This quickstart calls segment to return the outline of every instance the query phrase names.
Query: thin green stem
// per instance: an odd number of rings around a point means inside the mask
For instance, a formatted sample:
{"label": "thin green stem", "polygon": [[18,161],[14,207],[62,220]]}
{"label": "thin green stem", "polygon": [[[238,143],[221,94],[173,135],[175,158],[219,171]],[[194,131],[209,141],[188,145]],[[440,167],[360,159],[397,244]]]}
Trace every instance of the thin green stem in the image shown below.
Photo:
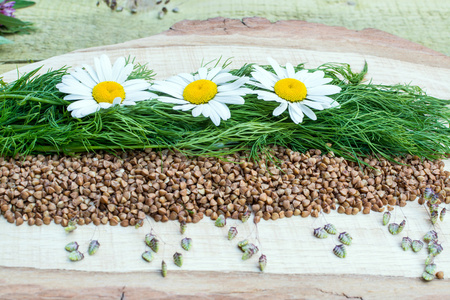
{"label": "thin green stem", "polygon": [[15,99],[28,100],[32,101],[37,102],[54,105],[68,105],[71,103],[62,99],[56,100],[58,101],[53,100],[36,97],[31,96],[27,95],[9,94],[2,94],[4,95],[0,95],[0,98],[5,99]]}

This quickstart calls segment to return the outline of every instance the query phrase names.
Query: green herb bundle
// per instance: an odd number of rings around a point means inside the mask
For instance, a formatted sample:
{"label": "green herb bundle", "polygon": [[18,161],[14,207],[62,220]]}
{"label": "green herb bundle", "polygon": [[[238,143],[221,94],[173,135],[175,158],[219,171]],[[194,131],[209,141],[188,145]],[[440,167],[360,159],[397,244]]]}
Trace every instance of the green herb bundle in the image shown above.
{"label": "green herb bundle", "polygon": [[[252,157],[256,157],[270,145],[280,145],[302,152],[313,148],[355,160],[368,155],[377,155],[391,159],[409,154],[431,159],[440,158],[450,152],[450,130],[447,126],[450,116],[447,106],[450,101],[427,96],[419,87],[406,85],[388,86],[362,82],[367,70],[367,65],[361,73],[354,73],[347,64],[325,64],[314,70],[322,70],[326,76],[334,80],[330,83],[342,87],[341,93],[332,96],[341,106],[316,112],[317,121],[306,119],[300,124],[294,124],[286,113],[276,117],[271,114],[278,103],[259,100],[253,94],[245,96],[245,105],[230,105],[231,118],[216,128],[209,119],[200,116],[194,119],[190,112],[174,111],[171,105],[154,100],[138,102],[136,106],[118,106],[97,112],[82,119],[73,119],[67,109],[68,101],[62,100],[64,96],[55,86],[67,72],[67,67],[36,76],[38,69],[9,84],[3,83],[0,92],[0,155],[9,156],[20,154],[61,152],[68,154],[87,151],[162,148],[176,149],[191,155],[208,155],[219,156],[243,150],[249,150]],[[154,74],[143,65],[137,65],[130,77],[152,80]],[[239,76],[250,75],[253,65],[247,65],[231,72]],[[296,70],[304,69],[304,65],[297,65]]]}

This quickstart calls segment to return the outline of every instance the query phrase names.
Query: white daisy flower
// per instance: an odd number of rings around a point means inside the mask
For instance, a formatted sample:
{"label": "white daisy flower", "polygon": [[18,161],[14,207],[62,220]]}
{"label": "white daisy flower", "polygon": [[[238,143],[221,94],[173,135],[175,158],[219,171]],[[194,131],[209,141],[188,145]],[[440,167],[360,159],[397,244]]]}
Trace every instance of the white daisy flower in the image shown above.
{"label": "white daisy flower", "polygon": [[152,86],[152,90],[161,92],[167,95],[158,97],[159,101],[176,104],[172,109],[186,111],[192,109],[192,116],[196,117],[200,115],[210,118],[215,125],[219,127],[221,120],[228,120],[231,115],[230,111],[226,104],[244,104],[245,100],[241,97],[252,92],[251,89],[241,87],[248,82],[250,78],[231,75],[228,71],[219,67],[209,70],[205,68],[200,68],[195,75],[184,73],[172,77],[164,81],[156,81]]}
{"label": "white daisy flower", "polygon": [[135,105],[135,102],[145,100],[158,96],[145,90],[151,86],[148,82],[142,79],[138,79],[126,80],[133,69],[133,64],[126,64],[124,57],[118,58],[113,67],[107,55],[103,55],[99,58],[94,58],[95,69],[88,65],[82,65],[82,68],[76,68],[68,75],[62,76],[62,82],[56,85],[59,91],[68,94],[63,100],[75,101],[68,106],[68,110],[74,118],[81,118],[102,109],[110,108],[115,105]]}
{"label": "white daisy flower", "polygon": [[274,116],[281,115],[288,107],[289,115],[293,122],[297,124],[302,122],[304,115],[315,121],[317,118],[311,108],[321,110],[339,106],[339,103],[327,96],[340,92],[341,88],[334,85],[326,85],[333,80],[329,78],[324,78],[324,72],[318,71],[309,74],[307,70],[296,72],[291,64],[287,63],[285,69],[280,67],[276,61],[269,57],[268,59],[276,74],[267,71],[258,66],[254,66],[255,71],[251,73],[254,78],[248,83],[265,90],[254,90],[259,99],[266,101],[275,101],[281,104],[272,112]]}

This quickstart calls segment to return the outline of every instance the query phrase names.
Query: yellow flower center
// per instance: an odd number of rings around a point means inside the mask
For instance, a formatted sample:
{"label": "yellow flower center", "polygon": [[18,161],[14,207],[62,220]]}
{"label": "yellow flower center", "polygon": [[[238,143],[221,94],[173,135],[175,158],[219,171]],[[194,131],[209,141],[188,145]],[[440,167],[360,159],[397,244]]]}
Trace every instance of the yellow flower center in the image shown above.
{"label": "yellow flower center", "polygon": [[104,102],[112,104],[114,99],[119,97],[120,99],[121,97],[121,103],[125,98],[125,91],[123,87],[123,86],[116,82],[112,81],[104,81],[99,83],[93,88],[92,93],[93,98],[99,103]]}
{"label": "yellow flower center", "polygon": [[183,92],[183,98],[187,101],[193,104],[203,104],[207,103],[214,98],[217,93],[217,85],[213,82],[209,80],[201,79],[202,80],[197,80],[191,83],[186,86]]}
{"label": "yellow flower center", "polygon": [[277,95],[281,98],[291,102],[299,102],[305,99],[307,94],[307,90],[305,84],[297,79],[289,78],[278,80],[274,86],[274,90]]}

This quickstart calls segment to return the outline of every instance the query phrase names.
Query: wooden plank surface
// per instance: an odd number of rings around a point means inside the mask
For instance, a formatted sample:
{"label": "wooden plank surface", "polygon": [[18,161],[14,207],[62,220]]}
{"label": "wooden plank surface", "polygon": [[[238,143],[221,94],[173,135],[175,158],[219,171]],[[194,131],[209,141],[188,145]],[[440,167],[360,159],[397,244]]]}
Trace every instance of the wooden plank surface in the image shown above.
{"label": "wooden plank surface", "polygon": [[[13,276],[2,276],[0,298],[13,298],[13,294],[44,299],[51,297],[94,294],[96,298],[121,298],[124,286],[129,286],[129,299],[137,298],[143,293],[149,293],[158,298],[167,298],[179,294],[187,299],[196,297],[239,298],[245,296],[292,298],[324,298],[337,299],[345,297],[376,298],[386,294],[386,286],[398,296],[418,295],[424,296],[448,295],[449,285],[447,280],[426,284],[418,279],[424,269],[425,250],[419,253],[405,252],[399,247],[402,235],[393,237],[381,223],[381,214],[349,216],[332,213],[316,219],[296,217],[274,221],[262,221],[256,230],[252,222],[238,225],[239,235],[237,239],[249,238],[255,241],[259,237],[261,250],[268,258],[267,274],[260,274],[257,268],[257,257],[243,262],[235,243],[226,240],[226,230],[215,227],[212,221],[205,219],[197,224],[188,225],[187,235],[193,239],[193,251],[185,252],[179,245],[181,237],[176,223],[156,223],[149,220],[141,229],[104,226],[84,226],[69,235],[58,225],[34,227],[12,225],[0,218],[0,272],[17,274]],[[353,34],[353,41],[346,50],[343,46],[337,51],[331,51],[331,42],[321,47],[320,38],[316,39],[317,49],[299,49],[296,42],[289,41],[281,33],[273,38],[256,34],[257,30],[266,31],[268,26],[254,26],[255,38],[251,33],[239,31],[217,37],[209,33],[171,32],[123,44],[77,51],[23,67],[20,72],[28,71],[44,63],[44,69],[84,63],[92,64],[92,57],[105,53],[114,58],[121,55],[135,55],[138,62],[148,62],[161,79],[180,72],[191,72],[197,69],[203,59],[206,61],[220,57],[233,57],[233,68],[249,62],[266,63],[266,57],[270,55],[282,64],[307,62],[307,67],[314,67],[326,62],[346,62],[359,71],[366,60],[369,65],[368,79],[385,84],[408,83],[420,85],[431,95],[449,99],[450,89],[446,80],[450,75],[447,58],[428,50],[402,48],[400,43],[391,43],[385,38],[379,39],[379,54],[388,53],[387,48],[399,48],[404,54],[402,58],[377,56],[375,51],[366,55],[364,48],[352,47],[357,44],[370,44],[366,37]],[[426,210],[414,201],[403,208],[396,208],[392,219],[399,224],[406,216],[407,224],[404,233],[415,239],[420,239],[431,227]],[[336,242],[331,239],[319,240],[312,236],[312,229],[328,222],[335,224],[339,230],[348,232],[354,237],[354,244],[348,248],[348,257],[340,260],[331,252]],[[96,255],[75,263],[69,261],[63,246],[74,239],[79,242],[84,253],[90,239],[98,239],[102,246]],[[150,265],[139,257],[144,250],[143,237],[152,229],[167,243]],[[448,220],[436,227],[445,250],[449,244],[450,224]],[[439,269],[450,275],[450,255],[445,251],[436,260]],[[176,251],[185,253],[185,262],[181,270],[172,263],[171,256]],[[159,273],[161,258],[168,262],[169,276],[164,282]],[[423,65],[410,61],[413,55],[423,58]],[[18,74],[11,72],[4,75],[6,80],[13,80]],[[32,278],[28,285],[23,285],[23,279],[27,274]],[[209,27],[208,31],[218,20],[212,20]],[[289,289],[299,288],[300,295]],[[302,287],[298,281],[306,283]]]}
{"label": "wooden plank surface", "polygon": [[[369,65],[368,79],[373,79],[373,83],[394,84],[408,84],[417,85],[433,96],[444,98],[450,98],[450,87],[443,78],[447,78],[450,70],[450,57],[397,37],[378,31],[357,32],[345,29],[296,21],[289,21],[272,24],[265,19],[257,18],[245,19],[243,23],[239,21],[219,18],[206,21],[186,21],[176,25],[172,29],[161,34],[124,43],[101,47],[82,49],[19,68],[19,73],[23,74],[43,65],[41,73],[51,68],[55,69],[65,66],[75,66],[84,63],[93,64],[92,57],[107,54],[113,60],[119,56],[134,56],[138,62],[146,62],[157,74],[156,78],[163,79],[181,72],[191,72],[199,68],[202,61],[206,62],[220,57],[224,59],[231,58],[232,63],[229,67],[239,67],[248,62],[267,64],[267,57],[271,56],[283,65],[287,62],[296,63],[306,63],[306,67],[316,67],[324,63],[333,62],[348,63],[357,71],[361,70],[366,60]],[[2,75],[6,82],[17,78],[18,71],[10,71]]]}
{"label": "wooden plank surface", "polygon": [[344,275],[337,276],[331,275],[309,275],[258,274],[243,272],[226,273],[181,271],[169,273],[168,277],[163,278],[152,272],[115,273],[56,270],[49,271],[23,268],[9,268],[1,267],[0,272],[0,298],[5,299],[16,300],[47,299],[115,299],[119,300],[142,299],[224,299],[228,300],[249,299],[333,299],[341,300],[350,299],[419,299],[424,300],[447,299],[450,292],[450,285],[447,280],[435,281],[427,283],[417,279],[398,277],[391,277]]}
{"label": "wooden plank surface", "polygon": [[[400,246],[403,235],[414,239],[421,239],[426,232],[433,229],[426,209],[415,201],[402,208],[397,208],[393,213],[392,222],[400,223],[404,218],[408,221],[403,233],[393,237],[382,223],[382,214],[373,212],[369,215],[359,214],[355,216],[342,215],[335,212],[315,218],[306,218],[296,217],[280,219],[275,221],[261,221],[256,228],[252,221],[243,224],[235,220],[228,220],[227,227],[221,228],[214,227],[214,222],[206,218],[196,224],[189,224],[185,236],[192,238],[193,242],[192,250],[186,252],[180,247],[180,242],[183,237],[179,232],[179,222],[157,223],[149,219],[142,228],[87,225],[80,227],[73,233],[67,234],[61,226],[53,224],[37,227],[10,225],[4,218],[0,219],[0,249],[16,249],[16,251],[5,251],[0,258],[0,266],[11,267],[29,267],[39,269],[59,269],[104,272],[131,272],[158,271],[162,260],[166,261],[169,271],[259,272],[258,263],[258,255],[247,261],[241,261],[242,252],[236,247],[237,242],[246,238],[259,246],[260,252],[266,255],[269,262],[265,273],[290,274],[337,274],[399,276],[417,278],[422,274],[427,253],[425,250],[417,253],[403,251]],[[340,232],[349,232],[353,238],[353,244],[347,248],[347,259],[340,259],[331,252],[335,245],[339,244],[336,237],[318,239],[313,236],[313,229],[328,223],[334,224]],[[139,257],[145,251],[144,236],[152,230],[164,242],[153,262],[149,264]],[[69,261],[64,246],[73,241],[80,243],[80,251],[85,253],[85,259],[76,263]],[[445,250],[450,241],[450,221],[437,223],[436,230]],[[450,256],[446,251],[435,259],[439,269],[450,272]],[[93,257],[86,254],[90,239],[97,239],[102,247]],[[184,263],[181,269],[173,263],[172,256],[175,252],[183,253]],[[229,226],[236,226],[239,232],[236,240],[228,241],[227,234]]]}
{"label": "wooden plank surface", "polygon": [[[361,30],[372,28],[384,31],[425,46],[445,54],[450,55],[450,18],[450,1],[434,0],[423,1],[415,0],[374,0],[318,0],[314,1],[300,0],[171,0],[167,7],[169,12],[161,21],[157,16],[161,6],[132,15],[128,9],[120,13],[113,12],[102,3],[98,8],[95,0],[37,0],[35,6],[17,11],[16,15],[22,20],[34,22],[37,31],[28,34],[8,36],[15,44],[0,46],[0,74],[15,69],[17,64],[42,60],[74,50],[123,42],[156,34],[168,29],[175,23],[185,19],[196,20],[204,20],[215,17],[238,18],[257,16],[264,17],[271,21],[290,20],[301,20],[333,26],[342,26],[351,30]],[[179,7],[179,13],[170,13],[174,7]],[[118,0],[119,5],[133,0]],[[155,2],[155,0],[139,0],[139,2]]]}

